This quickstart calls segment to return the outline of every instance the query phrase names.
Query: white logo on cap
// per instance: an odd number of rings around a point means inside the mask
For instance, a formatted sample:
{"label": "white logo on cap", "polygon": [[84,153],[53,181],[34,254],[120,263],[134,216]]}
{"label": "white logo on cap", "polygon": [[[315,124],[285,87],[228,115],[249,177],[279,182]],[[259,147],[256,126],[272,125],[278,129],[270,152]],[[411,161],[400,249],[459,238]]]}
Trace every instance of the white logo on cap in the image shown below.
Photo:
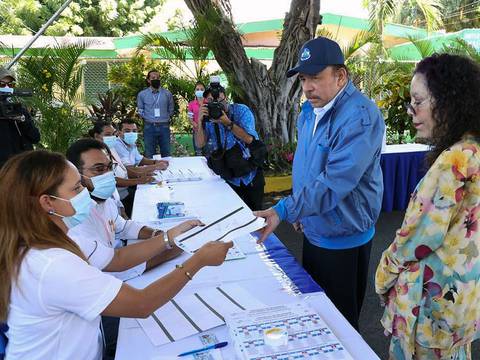
{"label": "white logo on cap", "polygon": [[302,53],[300,59],[302,60],[300,61],[305,61],[309,59],[311,57],[310,50],[307,48],[305,48]]}

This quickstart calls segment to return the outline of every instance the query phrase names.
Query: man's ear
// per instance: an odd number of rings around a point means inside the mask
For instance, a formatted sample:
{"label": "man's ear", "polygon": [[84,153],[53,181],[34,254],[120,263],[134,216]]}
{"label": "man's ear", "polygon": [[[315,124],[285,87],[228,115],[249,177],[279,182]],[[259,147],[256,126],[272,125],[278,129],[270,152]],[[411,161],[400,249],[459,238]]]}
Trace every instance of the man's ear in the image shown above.
{"label": "man's ear", "polygon": [[338,83],[339,87],[342,87],[347,83],[348,79],[348,74],[346,69],[342,67],[336,70],[338,79]]}

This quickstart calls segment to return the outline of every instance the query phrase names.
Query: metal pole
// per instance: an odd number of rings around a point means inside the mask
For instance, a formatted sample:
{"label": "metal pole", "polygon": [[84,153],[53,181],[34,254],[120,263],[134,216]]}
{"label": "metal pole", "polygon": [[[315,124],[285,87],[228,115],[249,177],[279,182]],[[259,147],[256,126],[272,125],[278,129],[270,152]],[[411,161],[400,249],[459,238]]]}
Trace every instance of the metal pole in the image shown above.
{"label": "metal pole", "polygon": [[32,38],[20,51],[6,67],[6,69],[10,69],[18,60],[31,46],[37,39],[38,37],[42,35],[45,31],[58,17],[68,6],[73,0],[66,0],[62,7],[57,10],[52,16],[39,30]]}

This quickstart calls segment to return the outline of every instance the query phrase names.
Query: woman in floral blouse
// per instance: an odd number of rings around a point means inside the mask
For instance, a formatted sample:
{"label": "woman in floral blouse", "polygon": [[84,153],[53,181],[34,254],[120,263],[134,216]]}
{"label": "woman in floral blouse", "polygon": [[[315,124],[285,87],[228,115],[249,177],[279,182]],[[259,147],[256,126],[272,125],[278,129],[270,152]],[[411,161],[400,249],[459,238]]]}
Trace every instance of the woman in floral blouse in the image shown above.
{"label": "woman in floral blouse", "polygon": [[408,112],[417,131],[417,137],[428,140],[433,149],[427,158],[430,168],[412,195],[403,223],[393,242],[383,254],[376,273],[376,290],[386,307],[382,320],[387,334],[391,335],[390,356],[394,360],[419,359],[471,359],[470,343],[480,336],[480,230],[479,226],[480,208],[480,67],[472,61],[461,56],[442,54],[425,58],[417,65],[411,84],[411,102],[408,106]]}

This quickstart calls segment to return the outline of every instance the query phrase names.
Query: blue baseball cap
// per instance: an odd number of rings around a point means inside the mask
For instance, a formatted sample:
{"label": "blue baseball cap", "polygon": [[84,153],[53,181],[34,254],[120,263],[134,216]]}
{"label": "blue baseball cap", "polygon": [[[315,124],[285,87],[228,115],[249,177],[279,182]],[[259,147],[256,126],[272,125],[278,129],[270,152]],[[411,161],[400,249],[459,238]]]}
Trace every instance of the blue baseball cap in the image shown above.
{"label": "blue baseball cap", "polygon": [[314,75],[322,71],[327,67],[331,65],[344,65],[344,56],[338,44],[334,41],[324,37],[319,37],[308,41],[303,45],[299,53],[299,59],[295,67],[287,71],[287,77],[290,77],[298,73],[303,73],[311,75]]}

